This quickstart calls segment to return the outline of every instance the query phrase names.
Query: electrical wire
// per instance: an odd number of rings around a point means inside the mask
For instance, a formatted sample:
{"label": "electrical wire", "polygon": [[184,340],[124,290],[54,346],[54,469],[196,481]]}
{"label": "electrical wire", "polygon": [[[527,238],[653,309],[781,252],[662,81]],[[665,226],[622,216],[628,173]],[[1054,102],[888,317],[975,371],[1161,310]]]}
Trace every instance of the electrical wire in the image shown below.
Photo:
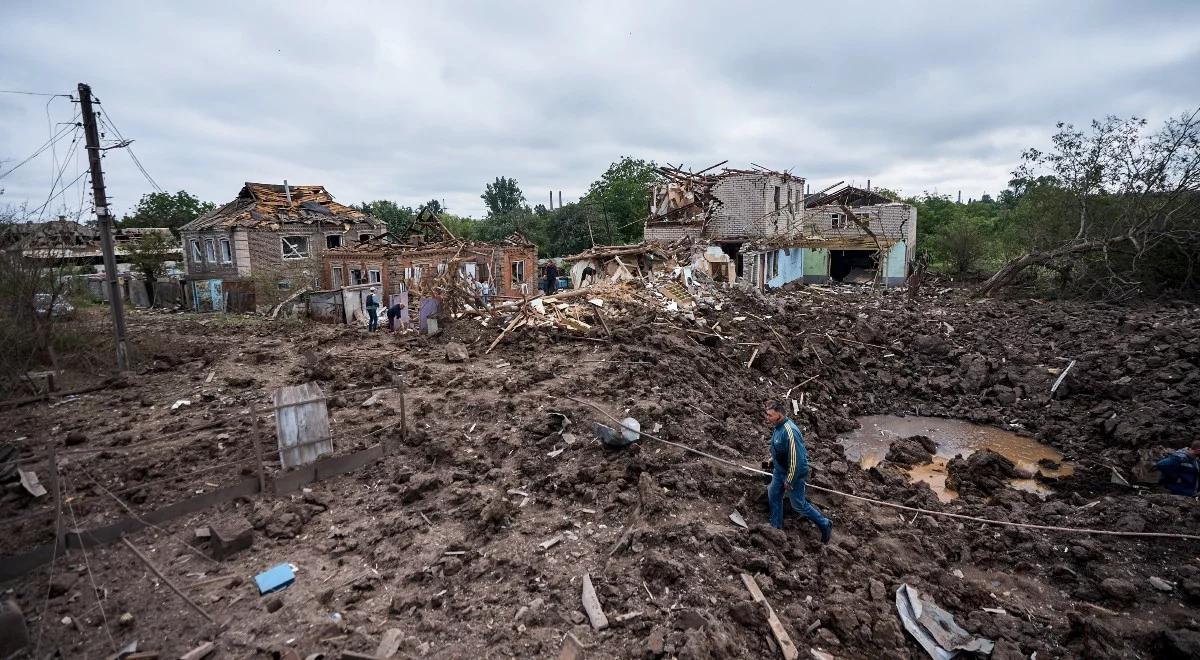
{"label": "electrical wire", "polygon": [[[1200,540],[1200,536],[1188,534],[1160,532],[1135,532],[1085,528],[1053,526],[988,519],[979,517],[940,511],[929,510],[851,494],[830,488],[807,483],[806,487],[816,490],[874,504],[912,512],[934,516],[939,516],[987,524],[1047,531],[1146,538],[1167,538],[1191,540]],[[651,439],[751,473],[768,476],[774,476],[769,472],[748,466],[695,449],[679,443],[656,437],[650,434],[628,426],[597,405],[574,397],[566,396],[569,400],[586,405],[600,412],[623,428]]]}
{"label": "electrical wire", "polygon": [[125,139],[123,135],[116,126],[106,108],[104,113],[100,115],[99,119],[101,124],[111,129],[123,143],[125,143],[123,147],[129,155],[137,168],[156,191],[161,193],[166,192],[150,175],[136,156],[130,145],[130,140]]}
{"label": "electrical wire", "polygon": [[65,187],[56,195],[55,191],[58,185],[61,181],[66,168],[74,161],[72,157],[78,150],[78,133],[79,131],[78,126],[72,138],[71,146],[71,150],[63,161],[61,168],[57,168],[57,175],[52,182],[51,189],[46,202],[38,209],[38,219],[41,220],[45,211],[48,207],[51,199],[56,198],[68,189],[75,182]]}
{"label": "electrical wire", "polygon": [[[100,597],[99,590],[96,584],[94,574],[91,568],[86,547],[88,542],[83,539],[81,534],[80,538],[81,542],[80,549],[83,556],[85,566],[92,588],[94,596],[100,609],[104,629],[108,637],[111,647],[115,651],[117,647],[108,624],[106,613]],[[65,498],[72,520],[72,525],[74,529],[80,529],[73,506],[71,497]],[[73,494],[76,490],[72,481],[71,488]]]}
{"label": "electrical wire", "polygon": [[69,94],[46,93],[15,90],[0,90],[0,93],[22,95],[56,97],[60,96],[70,98]]}
{"label": "electrical wire", "polygon": [[8,170],[0,174],[0,180],[11,174],[19,168],[49,149],[53,144],[64,137],[69,132],[72,127],[78,128],[73,119],[70,126],[65,126],[49,140],[36,149],[32,154]]}

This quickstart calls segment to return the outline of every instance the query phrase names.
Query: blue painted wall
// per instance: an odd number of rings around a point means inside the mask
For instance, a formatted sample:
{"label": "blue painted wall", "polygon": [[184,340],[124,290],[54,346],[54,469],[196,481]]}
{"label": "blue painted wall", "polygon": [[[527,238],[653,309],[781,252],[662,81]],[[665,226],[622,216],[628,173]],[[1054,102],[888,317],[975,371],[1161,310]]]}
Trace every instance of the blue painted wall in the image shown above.
{"label": "blue painted wall", "polygon": [[890,285],[897,285],[903,283],[907,275],[906,250],[906,245],[903,241],[895,244],[891,247],[886,255],[884,269],[885,284]]}
{"label": "blue painted wall", "polygon": [[771,287],[778,287],[790,282],[802,279],[804,272],[804,261],[803,254],[805,250],[800,248],[779,249],[779,266],[778,275],[774,278],[767,280],[767,285]]}

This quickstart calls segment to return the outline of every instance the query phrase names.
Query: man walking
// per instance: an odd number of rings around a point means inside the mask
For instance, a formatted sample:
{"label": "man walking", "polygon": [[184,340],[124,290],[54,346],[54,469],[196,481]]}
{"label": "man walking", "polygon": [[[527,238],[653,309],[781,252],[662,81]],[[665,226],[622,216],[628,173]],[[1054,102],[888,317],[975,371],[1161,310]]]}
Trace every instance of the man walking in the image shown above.
{"label": "man walking", "polygon": [[379,301],[376,295],[376,289],[372,286],[365,301],[365,307],[369,317],[368,330],[372,332],[376,331],[378,327],[378,309],[380,305]]}
{"label": "man walking", "polygon": [[809,475],[809,467],[803,437],[797,425],[786,416],[784,405],[775,401],[766,407],[766,419],[773,429],[771,438],[772,480],[768,492],[772,527],[783,529],[783,499],[786,494],[793,509],[813,522],[820,530],[822,543],[828,543],[831,537],[833,524],[805,498],[805,482]]}
{"label": "man walking", "polygon": [[1160,473],[1160,483],[1173,493],[1190,497],[1194,497],[1200,494],[1200,440],[1195,440],[1186,448],[1179,449],[1158,462],[1155,466]]}
{"label": "man walking", "polygon": [[556,263],[553,259],[550,259],[547,264],[545,271],[546,280],[545,285],[545,293],[548,295],[552,295],[557,292],[558,278],[558,271]]}

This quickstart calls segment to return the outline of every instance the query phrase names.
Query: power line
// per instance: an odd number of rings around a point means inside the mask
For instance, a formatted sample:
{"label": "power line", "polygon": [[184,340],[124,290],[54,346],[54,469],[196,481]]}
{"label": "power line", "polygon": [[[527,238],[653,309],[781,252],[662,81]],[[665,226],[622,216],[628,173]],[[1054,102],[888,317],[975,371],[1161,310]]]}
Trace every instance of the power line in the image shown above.
{"label": "power line", "polygon": [[[66,155],[61,167],[57,169],[57,175],[52,183],[49,195],[46,201],[39,210],[38,216],[39,222],[51,200],[56,197],[55,190],[60,182],[65,171],[72,161],[72,155],[78,148],[78,127],[72,137],[71,150]],[[59,194],[66,191],[71,186],[66,186],[61,190]]]}
{"label": "power line", "polygon": [[55,97],[61,96],[70,98],[69,94],[48,93],[14,90],[0,90],[0,93],[23,95]]}
{"label": "power line", "polygon": [[131,141],[124,138],[123,134],[119,131],[106,108],[105,111],[99,118],[101,123],[110,128],[124,144],[124,148],[128,153],[137,168],[156,191],[162,193],[166,191],[152,178],[136,156],[130,145]]}
{"label": "power line", "polygon": [[0,175],[0,179],[3,179],[31,160],[35,158],[48,149],[56,142],[64,137],[71,128],[78,128],[78,124],[75,124],[74,117],[70,125],[65,126],[49,140],[35,150],[35,152],[7,171]]}

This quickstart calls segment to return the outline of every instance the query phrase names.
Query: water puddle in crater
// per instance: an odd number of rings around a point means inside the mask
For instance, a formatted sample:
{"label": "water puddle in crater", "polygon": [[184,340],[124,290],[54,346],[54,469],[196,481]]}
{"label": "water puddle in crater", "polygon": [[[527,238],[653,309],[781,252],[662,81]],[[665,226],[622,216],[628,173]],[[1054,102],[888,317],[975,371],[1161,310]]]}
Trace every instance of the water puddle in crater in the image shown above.
{"label": "water puddle in crater", "polygon": [[[958,495],[946,486],[947,463],[957,455],[967,456],[981,449],[989,449],[1013,461],[1018,472],[1032,477],[1009,480],[1013,488],[1045,496],[1053,491],[1031,476],[1037,474],[1051,478],[1071,475],[1074,466],[1063,463],[1061,453],[1030,438],[996,428],[957,420],[929,417],[901,417],[889,415],[859,417],[861,428],[839,436],[837,441],[843,445],[847,459],[855,461],[866,470],[883,461],[894,440],[915,435],[926,435],[936,443],[937,450],[931,463],[914,466],[908,473],[911,483],[926,482],[943,503],[951,501]],[[1043,467],[1038,463],[1045,459],[1058,464],[1057,468]]]}

